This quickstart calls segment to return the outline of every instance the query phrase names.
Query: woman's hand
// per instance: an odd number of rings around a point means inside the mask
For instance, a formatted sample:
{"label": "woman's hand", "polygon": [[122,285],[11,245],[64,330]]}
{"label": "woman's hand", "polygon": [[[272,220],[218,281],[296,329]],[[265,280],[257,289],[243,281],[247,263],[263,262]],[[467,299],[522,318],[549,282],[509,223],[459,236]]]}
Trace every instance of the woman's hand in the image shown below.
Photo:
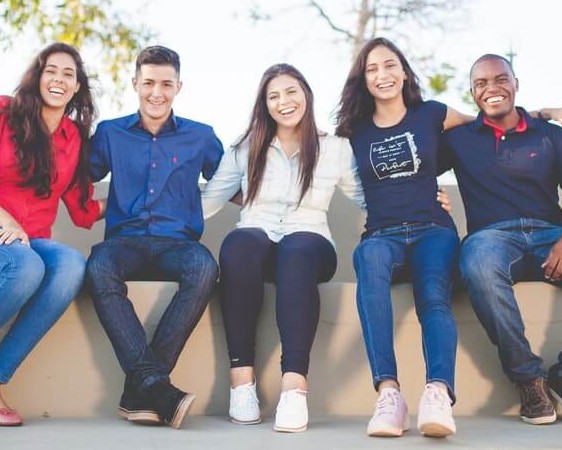
{"label": "woman's hand", "polygon": [[8,245],[19,239],[25,245],[29,245],[29,238],[27,234],[24,230],[19,227],[7,225],[0,228],[0,245]]}

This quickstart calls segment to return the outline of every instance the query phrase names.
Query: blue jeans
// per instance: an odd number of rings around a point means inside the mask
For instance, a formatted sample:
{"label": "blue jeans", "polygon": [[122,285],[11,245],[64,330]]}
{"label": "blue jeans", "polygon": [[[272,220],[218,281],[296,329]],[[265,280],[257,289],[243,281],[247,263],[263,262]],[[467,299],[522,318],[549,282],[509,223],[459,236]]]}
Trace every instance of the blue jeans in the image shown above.
{"label": "blue jeans", "polygon": [[502,368],[510,380],[516,383],[528,381],[534,378],[544,376],[544,372],[541,368],[542,359],[533,353],[524,332],[524,326],[512,286],[519,281],[545,281],[544,272],[541,266],[553,246],[562,236],[562,227],[553,225],[543,221],[531,219],[516,219],[493,224],[472,234],[465,239],[461,247],[460,269],[462,279],[467,289],[474,310],[493,344],[497,346]]}
{"label": "blue jeans", "polygon": [[81,288],[85,269],[85,257],[78,251],[65,245],[49,239],[38,238],[30,240],[30,246],[24,245],[17,241],[9,245],[0,245],[0,328],[17,314],[9,329],[0,342],[0,383],[4,384],[8,382],[25,358],[63,313]]}
{"label": "blue jeans", "polygon": [[[199,321],[208,303],[210,294],[218,277],[218,267],[210,251],[197,241],[148,236],[123,236],[110,238],[94,246],[88,260],[86,272],[88,287],[98,316],[111,342],[122,369],[141,390],[157,382],[167,381],[188,338]],[[144,329],[135,312],[132,302],[127,296],[127,287],[124,281],[142,279],[172,281],[179,282],[178,289],[162,316],[149,346]]]}
{"label": "blue jeans", "polygon": [[423,353],[426,365],[426,382],[440,381],[448,386],[450,396],[454,401],[454,379],[457,337],[456,326],[451,307],[452,290],[458,255],[459,239],[455,230],[433,224],[409,223],[398,226],[380,229],[363,239],[354,251],[354,265],[357,276],[357,305],[375,388],[384,380],[398,380],[393,337],[393,315],[391,297],[391,282],[406,278],[412,280],[416,314],[421,325]]}

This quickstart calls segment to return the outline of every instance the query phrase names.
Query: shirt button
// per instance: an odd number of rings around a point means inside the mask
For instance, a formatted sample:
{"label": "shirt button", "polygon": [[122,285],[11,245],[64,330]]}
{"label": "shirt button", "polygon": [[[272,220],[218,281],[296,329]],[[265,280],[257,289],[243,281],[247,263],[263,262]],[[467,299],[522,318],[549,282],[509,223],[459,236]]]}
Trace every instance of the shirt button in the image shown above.
{"label": "shirt button", "polygon": [[505,135],[502,135],[501,138],[501,140],[505,140],[506,139]]}
{"label": "shirt button", "polygon": [[152,168],[156,168],[156,163],[152,163],[151,166]]}
{"label": "shirt button", "polygon": [[154,189],[149,189],[149,193],[152,194],[154,193]]}
{"label": "shirt button", "polygon": [[152,141],[154,142],[158,139],[156,137],[152,137]]}

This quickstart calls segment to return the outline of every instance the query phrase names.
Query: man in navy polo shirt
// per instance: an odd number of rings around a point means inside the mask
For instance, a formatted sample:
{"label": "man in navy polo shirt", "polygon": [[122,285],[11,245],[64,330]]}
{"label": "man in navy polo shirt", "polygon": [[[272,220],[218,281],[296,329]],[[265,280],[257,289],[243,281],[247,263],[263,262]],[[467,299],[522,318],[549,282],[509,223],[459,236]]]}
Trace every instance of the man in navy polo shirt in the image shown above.
{"label": "man in navy polo shirt", "polygon": [[[93,139],[90,158],[91,176],[95,182],[111,173],[106,219],[105,240],[93,247],[87,266],[87,281],[97,314],[110,340],[120,364],[126,375],[124,390],[119,406],[119,413],[130,421],[144,423],[165,423],[174,428],[179,428],[195,397],[171,385],[169,376],[187,340],[208,304],[209,295],[218,275],[218,267],[212,255],[199,241],[203,228],[202,208],[198,183],[200,174],[209,180],[217,168],[223,153],[222,145],[210,126],[176,116],[172,110],[172,102],[181,89],[179,55],[174,51],[160,45],[143,49],[137,59],[133,86],[139,98],[139,110],[135,114],[99,123]],[[164,313],[149,344],[144,330],[127,295],[126,281],[138,279],[178,281],[178,289]]]}
{"label": "man in navy polo shirt", "polygon": [[[447,166],[453,165],[466,212],[468,235],[462,243],[460,262],[461,275],[476,314],[491,340],[497,347],[503,370],[511,381],[517,385],[521,398],[520,415],[523,421],[533,424],[553,423],[556,419],[556,413],[549,395],[541,358],[533,353],[524,333],[524,326],[514,293],[513,284],[519,281],[541,280],[559,285],[562,278],[562,212],[559,206],[558,187],[562,180],[562,127],[532,117],[523,109],[515,106],[515,96],[519,83],[509,62],[501,56],[486,54],[474,62],[471,71],[471,93],[481,112],[474,122],[449,130],[444,137],[443,156]],[[562,372],[558,363],[551,368],[549,381],[552,392],[560,402]]]}

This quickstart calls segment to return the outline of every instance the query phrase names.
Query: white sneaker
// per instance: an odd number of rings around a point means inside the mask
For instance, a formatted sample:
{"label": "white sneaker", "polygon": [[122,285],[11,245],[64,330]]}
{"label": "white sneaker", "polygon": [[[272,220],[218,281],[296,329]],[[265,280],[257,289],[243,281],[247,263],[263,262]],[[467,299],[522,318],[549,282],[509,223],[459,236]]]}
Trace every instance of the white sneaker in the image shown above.
{"label": "white sneaker", "polygon": [[295,389],[281,392],[279,403],[276,410],[274,430],[282,432],[301,432],[306,430],[308,422],[307,392],[300,389]]}
{"label": "white sneaker", "polygon": [[234,388],[230,387],[230,400],[229,415],[233,423],[246,425],[253,424],[261,423],[259,404],[256,391],[256,382],[241,385]]}
{"label": "white sneaker", "polygon": [[417,429],[424,435],[430,437],[444,437],[456,433],[456,426],[452,415],[451,400],[448,394],[445,390],[431,384],[427,384],[422,395],[419,405]]}
{"label": "white sneaker", "polygon": [[404,431],[407,431],[410,427],[407,405],[400,391],[395,388],[382,388],[376,403],[374,414],[370,420],[367,429],[367,434],[370,436],[393,437],[398,437],[402,435]]}

